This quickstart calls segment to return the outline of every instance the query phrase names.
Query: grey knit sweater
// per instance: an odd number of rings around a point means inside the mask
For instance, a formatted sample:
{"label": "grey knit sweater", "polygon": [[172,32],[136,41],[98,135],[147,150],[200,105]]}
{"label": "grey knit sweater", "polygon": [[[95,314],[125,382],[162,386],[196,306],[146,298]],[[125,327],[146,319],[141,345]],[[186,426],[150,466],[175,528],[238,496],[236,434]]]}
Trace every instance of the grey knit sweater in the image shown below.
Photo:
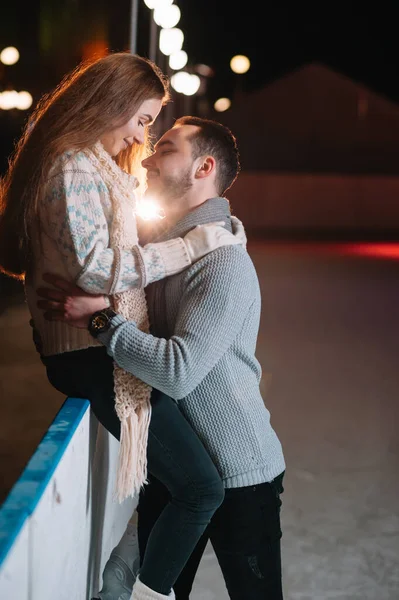
{"label": "grey knit sweater", "polygon": [[[118,365],[176,400],[181,410],[205,445],[220,473],[226,488],[242,487],[270,481],[286,469],[281,444],[270,422],[270,414],[265,405],[259,390],[261,368],[255,356],[261,305],[259,285],[255,268],[247,252],[240,246],[225,246],[214,251],[181,273],[155,283],[147,288],[151,334],[140,332],[133,322],[127,322],[119,315],[114,318],[110,330],[98,337]],[[184,235],[196,225],[225,220],[227,228],[231,229],[229,203],[223,198],[212,198],[191,212],[168,231],[162,234],[161,241]]]}

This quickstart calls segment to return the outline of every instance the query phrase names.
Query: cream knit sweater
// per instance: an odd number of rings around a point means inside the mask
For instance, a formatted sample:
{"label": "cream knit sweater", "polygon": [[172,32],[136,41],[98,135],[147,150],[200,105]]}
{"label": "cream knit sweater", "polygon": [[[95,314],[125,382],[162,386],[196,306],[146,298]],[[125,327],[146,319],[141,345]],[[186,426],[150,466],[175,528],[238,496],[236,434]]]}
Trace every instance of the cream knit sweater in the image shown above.
{"label": "cream knit sweater", "polygon": [[[42,311],[36,307],[38,298],[35,290],[44,283],[42,277],[45,272],[51,272],[74,282],[89,293],[111,295],[134,288],[144,287],[150,283],[181,271],[191,264],[184,241],[180,238],[157,244],[148,244],[143,247],[135,246],[127,250],[120,250],[110,247],[110,232],[112,227],[113,215],[110,193],[99,171],[93,165],[84,152],[75,153],[69,152],[57,159],[50,174],[40,208],[40,230],[32,230],[34,259],[32,271],[26,276],[25,287],[28,306],[42,341],[42,353],[46,356],[100,345],[86,330],[77,329],[60,322],[49,322],[44,319]],[[131,190],[131,203],[126,203],[124,223],[127,233],[132,228],[136,228],[135,215],[135,197],[134,190],[137,186],[137,178],[123,172],[122,174]]]}

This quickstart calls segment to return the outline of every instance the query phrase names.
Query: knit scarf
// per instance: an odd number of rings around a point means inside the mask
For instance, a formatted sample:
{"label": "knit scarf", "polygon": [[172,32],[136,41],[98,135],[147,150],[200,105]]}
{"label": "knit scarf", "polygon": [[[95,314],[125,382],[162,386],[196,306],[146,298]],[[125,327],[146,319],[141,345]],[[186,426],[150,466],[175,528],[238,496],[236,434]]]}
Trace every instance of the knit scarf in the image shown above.
{"label": "knit scarf", "polygon": [[[147,479],[147,448],[149,425],[151,417],[151,406],[150,401],[151,387],[134,376],[120,368],[114,363],[114,377],[115,409],[121,424],[121,429],[116,488],[117,497],[120,503],[129,496],[137,495]],[[113,219],[110,235],[110,247],[115,251],[115,270],[118,271],[120,253],[124,250],[131,251],[138,243],[138,237],[135,213],[135,199],[134,190],[137,186],[137,179],[120,169],[109,154],[105,151],[101,143],[97,142],[90,150],[85,150],[86,155],[100,175],[108,189],[113,207]],[[144,288],[136,288],[119,293],[113,294],[111,300],[115,310],[128,320],[133,320],[141,331],[149,332],[149,321]]]}

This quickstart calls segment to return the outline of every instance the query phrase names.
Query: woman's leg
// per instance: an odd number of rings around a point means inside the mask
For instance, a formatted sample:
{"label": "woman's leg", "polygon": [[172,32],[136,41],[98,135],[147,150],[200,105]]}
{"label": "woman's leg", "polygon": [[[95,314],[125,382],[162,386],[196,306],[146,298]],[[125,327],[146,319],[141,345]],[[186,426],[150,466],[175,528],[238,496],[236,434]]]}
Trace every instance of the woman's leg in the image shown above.
{"label": "woman's leg", "polygon": [[[140,557],[144,557],[149,537],[154,526],[157,520],[171,499],[170,494],[163,484],[150,475],[149,478],[149,483],[141,492],[137,512],[139,516],[138,523],[138,532]],[[208,541],[209,536],[207,528],[200,539],[173,587],[176,596],[176,600],[189,600],[190,595],[197,571],[206,546]]]}
{"label": "woman's leg", "polygon": [[[148,471],[166,487],[170,495],[169,501],[157,520],[149,536],[140,574],[140,580],[150,588],[162,594],[168,594],[210,521],[211,517],[224,499],[223,485],[215,466],[200,440],[182,414],[174,400],[154,390],[152,398],[152,417],[149,430],[148,453]],[[113,382],[113,362],[102,348],[93,348],[46,359],[48,377],[53,386],[65,394],[88,398],[95,414],[102,424],[119,440],[120,424],[114,409]]]}
{"label": "woman's leg", "polygon": [[[202,443],[180,411],[176,403],[170,398],[159,392],[154,392],[152,400],[152,417],[149,434],[148,451],[148,467],[150,474],[166,487],[170,495],[170,499],[156,521],[148,538],[140,572],[140,580],[150,588],[162,594],[168,594],[179,576],[215,512],[222,502],[224,497],[223,485],[217,470]],[[145,502],[145,487],[141,500]]]}
{"label": "woman's leg", "polygon": [[113,379],[113,360],[107,353],[104,347],[95,347],[87,349],[70,352],[41,359],[46,367],[48,380],[57,390],[68,396],[88,399],[94,414],[100,423],[115,437],[119,440],[120,436],[120,422],[115,411],[114,384]]}

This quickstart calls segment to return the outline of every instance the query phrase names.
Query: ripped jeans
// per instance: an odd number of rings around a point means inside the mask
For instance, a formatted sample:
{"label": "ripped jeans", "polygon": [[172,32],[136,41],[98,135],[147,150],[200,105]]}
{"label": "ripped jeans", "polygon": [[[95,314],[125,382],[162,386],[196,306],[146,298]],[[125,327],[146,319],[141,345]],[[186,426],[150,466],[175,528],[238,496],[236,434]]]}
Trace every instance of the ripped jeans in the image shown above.
{"label": "ripped jeans", "polygon": [[[224,502],[217,510],[174,586],[176,600],[188,600],[199,564],[208,541],[210,540],[221,568],[228,592],[231,600],[283,600],[281,558],[280,495],[283,491],[283,483],[284,472],[271,482],[242,488],[226,489]],[[161,483],[153,479],[139,500],[138,515],[140,554],[144,551],[152,526],[168,499],[168,492]]]}

